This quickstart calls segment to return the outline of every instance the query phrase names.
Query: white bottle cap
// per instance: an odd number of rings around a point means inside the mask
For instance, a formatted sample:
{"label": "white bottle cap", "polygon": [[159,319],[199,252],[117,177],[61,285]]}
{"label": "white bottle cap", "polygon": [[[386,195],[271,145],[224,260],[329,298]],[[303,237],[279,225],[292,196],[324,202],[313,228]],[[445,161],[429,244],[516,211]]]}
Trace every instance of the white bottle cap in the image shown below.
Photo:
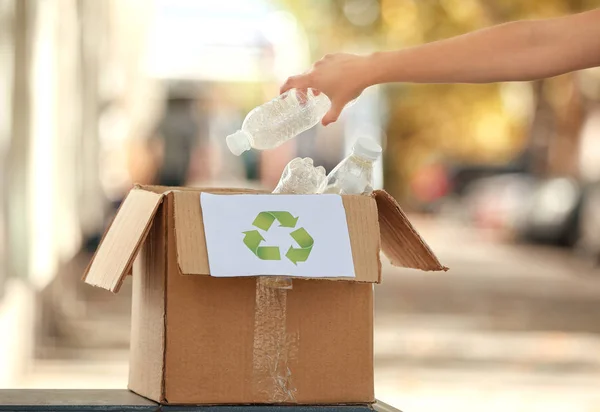
{"label": "white bottle cap", "polygon": [[353,153],[359,156],[367,159],[373,161],[377,160],[380,156],[382,152],[382,148],[374,140],[367,138],[362,137],[357,139],[353,147]]}
{"label": "white bottle cap", "polygon": [[226,137],[226,142],[230,150],[234,155],[239,156],[244,152],[251,149],[250,139],[250,135],[246,132],[242,130],[238,130],[238,131]]}

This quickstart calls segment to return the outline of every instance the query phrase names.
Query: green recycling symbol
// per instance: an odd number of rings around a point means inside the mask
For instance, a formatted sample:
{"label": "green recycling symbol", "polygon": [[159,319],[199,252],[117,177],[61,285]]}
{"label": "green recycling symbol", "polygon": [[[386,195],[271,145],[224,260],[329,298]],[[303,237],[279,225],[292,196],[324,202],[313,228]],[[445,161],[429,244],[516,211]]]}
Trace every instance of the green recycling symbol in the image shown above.
{"label": "green recycling symbol", "polygon": [[[290,246],[285,256],[296,265],[300,262],[304,262],[308,259],[315,241],[306,230],[301,227],[291,232],[290,235],[295,241],[299,247]],[[280,251],[279,246],[261,246],[261,242],[265,240],[259,230],[244,231],[244,243],[260,260],[281,260]],[[276,219],[279,223],[279,227],[295,228],[298,218],[286,211],[268,211],[266,212],[261,212],[257,215],[252,224],[256,227],[266,232],[270,229]]]}

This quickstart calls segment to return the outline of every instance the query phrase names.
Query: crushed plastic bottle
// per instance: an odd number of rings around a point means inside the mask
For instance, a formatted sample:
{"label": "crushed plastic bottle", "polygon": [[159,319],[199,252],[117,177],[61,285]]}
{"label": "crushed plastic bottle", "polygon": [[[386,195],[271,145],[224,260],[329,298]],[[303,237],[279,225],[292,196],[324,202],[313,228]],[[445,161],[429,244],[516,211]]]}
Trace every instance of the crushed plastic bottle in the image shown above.
{"label": "crushed plastic bottle", "polygon": [[351,154],[337,165],[329,174],[326,180],[319,191],[319,193],[332,194],[348,194],[369,195],[373,190],[373,164],[380,156],[382,152],[382,148],[373,140],[366,138],[358,138],[354,145]]}
{"label": "crushed plastic bottle", "polygon": [[317,124],[327,112],[331,106],[329,98],[323,93],[316,95],[310,88],[306,93],[293,89],[254,109],[246,116],[241,129],[226,138],[227,144],[231,152],[238,156],[252,148],[260,150],[271,149],[279,146],[288,140],[309,129]]}
{"label": "crushed plastic bottle", "polygon": [[[272,193],[289,194],[315,194],[323,184],[326,178],[325,169],[321,166],[315,167],[311,158],[303,158],[297,157],[290,161],[285,167],[279,182]],[[292,278],[281,276],[269,276],[267,277],[261,277],[260,281],[264,286],[275,289],[292,289]]]}
{"label": "crushed plastic bottle", "polygon": [[272,193],[305,194],[313,194],[317,193],[323,184],[326,178],[326,174],[325,169],[321,166],[315,167],[311,158],[303,158],[297,157],[289,162],[284,169],[280,181]]}

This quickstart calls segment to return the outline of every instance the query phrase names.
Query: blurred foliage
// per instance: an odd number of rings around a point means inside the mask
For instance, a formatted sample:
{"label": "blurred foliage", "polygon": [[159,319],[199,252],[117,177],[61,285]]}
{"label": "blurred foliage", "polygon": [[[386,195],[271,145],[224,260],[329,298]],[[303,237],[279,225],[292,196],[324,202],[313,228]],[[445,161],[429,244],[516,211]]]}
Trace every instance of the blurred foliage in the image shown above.
{"label": "blurred foliage", "polygon": [[[528,141],[529,123],[534,112],[535,96],[529,84],[454,85],[412,85],[400,84],[387,87],[386,94],[389,105],[389,122],[387,126],[386,187],[397,196],[402,196],[410,175],[423,164],[436,159],[449,159],[456,162],[501,163],[509,160],[519,154]],[[340,51],[352,51],[367,52],[371,50],[396,49],[450,37],[488,26],[512,20],[555,17],[600,6],[600,1],[582,0],[380,0],[279,0],[302,24],[307,34],[313,59],[319,59],[323,54]],[[372,8],[376,8],[375,18],[366,18],[373,15]]]}

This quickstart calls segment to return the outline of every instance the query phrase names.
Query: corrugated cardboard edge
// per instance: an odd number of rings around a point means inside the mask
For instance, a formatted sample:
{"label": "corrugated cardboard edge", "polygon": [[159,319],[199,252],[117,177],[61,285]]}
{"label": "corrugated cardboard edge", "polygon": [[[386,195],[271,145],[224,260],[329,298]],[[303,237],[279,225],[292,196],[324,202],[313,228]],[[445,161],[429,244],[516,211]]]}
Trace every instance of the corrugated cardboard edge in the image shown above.
{"label": "corrugated cardboard edge", "polygon": [[393,197],[386,192],[381,190],[377,190],[372,194],[377,203],[379,218],[381,241],[381,249],[388,258],[392,265],[402,267],[419,269],[425,271],[446,271],[449,269],[442,265],[430,248],[414,228],[407,217]]}
{"label": "corrugated cardboard edge", "polygon": [[175,228],[174,195],[171,191],[164,197],[166,198],[165,205],[166,209],[165,218],[165,242],[166,248],[164,268],[164,276],[163,280],[164,284],[164,295],[163,340],[162,367],[161,394],[159,403],[164,404],[168,404],[166,379],[167,373],[167,357],[168,327],[167,323],[168,319],[168,285],[170,273],[170,268],[169,264],[173,262],[173,254],[177,255],[176,237]]}
{"label": "corrugated cardboard edge", "polygon": [[218,194],[271,194],[271,192],[265,190],[242,188],[229,188],[207,187],[175,187],[151,185],[136,185],[137,188],[159,194],[165,194],[171,192],[202,192]]}
{"label": "corrugated cardboard edge", "polygon": [[[86,269],[82,278],[87,283],[93,286],[100,287],[115,293],[119,291],[125,276],[131,273],[133,262],[148,234],[153,219],[164,198],[162,194],[153,193],[137,186],[132,189],[119,208],[113,220],[104,234],[98,247]],[[102,258],[106,252],[102,249],[109,237],[119,236],[115,231],[120,231],[117,225],[121,224],[122,213],[128,208],[135,197],[142,193],[155,196],[146,196],[150,206],[142,216],[142,220],[136,227],[140,229],[140,235],[129,248],[119,249],[119,252],[124,252],[126,257],[125,263],[119,266],[115,267],[115,273],[112,273],[110,278],[101,279],[102,273],[96,273],[94,270],[99,263],[97,258]]]}
{"label": "corrugated cardboard edge", "polygon": [[155,401],[159,401],[164,398],[164,369],[165,323],[165,281],[167,266],[167,221],[168,216],[167,203],[163,202],[152,222],[146,239],[140,248],[138,255],[134,261],[134,272],[132,298],[131,341],[128,389]]}

